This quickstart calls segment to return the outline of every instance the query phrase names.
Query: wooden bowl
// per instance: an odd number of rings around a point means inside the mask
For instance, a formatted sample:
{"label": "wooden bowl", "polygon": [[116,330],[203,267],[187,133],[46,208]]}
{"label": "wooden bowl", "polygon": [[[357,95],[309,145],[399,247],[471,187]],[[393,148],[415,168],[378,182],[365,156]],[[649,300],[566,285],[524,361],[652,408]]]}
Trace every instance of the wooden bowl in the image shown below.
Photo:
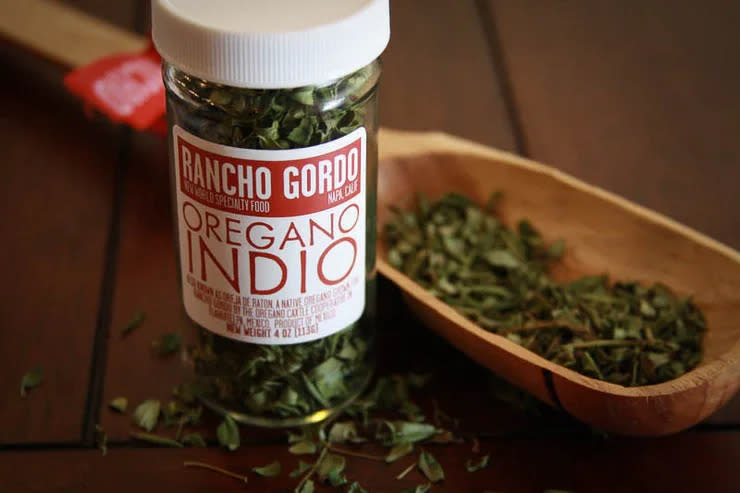
{"label": "wooden bowl", "polygon": [[525,216],[549,239],[564,237],[568,246],[562,262],[551,272],[556,279],[567,280],[586,275],[607,273],[615,280],[663,281],[680,295],[693,294],[695,302],[706,313],[708,328],[704,341],[704,363],[677,379],[657,385],[630,388],[595,380],[553,363],[496,334],[485,331],[437,299],[385,261],[386,246],[378,239],[378,270],[402,289],[412,310],[425,323],[474,360],[553,406],[560,406],[576,418],[606,431],[630,435],[661,435],[677,432],[698,423],[723,405],[740,387],[740,253],[665,217],[543,165],[516,156],[442,134],[422,134],[382,130],[380,138],[380,163],[378,183],[378,224],[381,229],[389,216],[388,206],[412,207],[417,189],[434,198],[448,191],[460,191],[483,203],[493,189],[505,192],[500,209],[504,220],[508,225]]}

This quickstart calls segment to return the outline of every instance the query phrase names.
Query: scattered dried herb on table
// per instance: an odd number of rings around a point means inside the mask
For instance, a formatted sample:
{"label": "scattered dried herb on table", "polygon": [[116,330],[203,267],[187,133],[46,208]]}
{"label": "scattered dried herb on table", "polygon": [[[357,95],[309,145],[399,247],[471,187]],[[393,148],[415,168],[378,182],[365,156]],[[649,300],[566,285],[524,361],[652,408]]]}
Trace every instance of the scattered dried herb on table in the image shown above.
{"label": "scattered dried herb on table", "polygon": [[[314,491],[322,484],[333,488],[341,487],[342,491],[359,493],[367,491],[359,484],[346,476],[345,469],[348,461],[354,458],[388,463],[405,457],[410,460],[409,466],[399,474],[389,474],[389,481],[401,480],[416,468],[431,482],[404,491],[429,491],[433,482],[444,480],[444,471],[441,464],[426,450],[414,451],[415,446],[461,443],[464,439],[453,431],[440,428],[427,422],[425,414],[412,398],[424,387],[432,376],[409,373],[379,377],[372,388],[345,409],[334,420],[293,430],[287,433],[292,452],[304,454],[298,461],[298,467],[289,473],[289,477],[298,480],[294,492]],[[187,416],[187,424],[197,424],[201,414],[201,407],[188,390],[187,385],[181,385],[172,390],[176,399],[165,405],[152,426],[163,425],[170,428]],[[149,433],[132,432],[132,438],[160,447],[206,446],[204,441],[198,433],[187,433],[181,438]],[[222,445],[235,449],[239,447],[239,425],[227,417],[216,432]],[[472,440],[475,457],[465,462],[465,470],[473,472],[486,468],[489,462],[489,454],[480,455],[480,444],[475,435],[464,433],[465,440]],[[214,464],[187,460],[183,466],[202,468],[231,477],[241,482],[248,482],[249,478],[241,471],[231,471]],[[282,469],[280,462],[275,461],[260,467],[252,467],[251,472],[265,480],[281,475]],[[353,447],[369,443],[387,448],[386,454],[375,456],[364,453]],[[143,403],[146,407],[153,407],[157,401],[150,400]],[[436,413],[443,413],[435,403]],[[300,450],[292,449],[300,443]]]}
{"label": "scattered dried herb on table", "polygon": [[557,283],[547,275],[548,265],[563,255],[565,243],[561,240],[548,245],[528,220],[521,220],[515,229],[508,228],[492,215],[500,194],[493,194],[486,211],[467,197],[457,193],[450,193],[433,203],[421,194],[414,211],[394,210],[394,217],[386,225],[383,234],[388,247],[388,261],[443,301],[487,330],[497,333],[552,361],[591,377],[626,386],[636,386],[660,383],[678,377],[696,366],[701,360],[702,336],[706,328],[703,315],[689,298],[679,298],[667,287],[658,283],[645,287],[636,282],[618,282],[611,284],[607,276],[585,277],[569,283]]}
{"label": "scattered dried herb on table", "polygon": [[24,398],[27,394],[27,391],[34,388],[38,386],[42,383],[43,379],[43,370],[41,367],[37,367],[23,375],[20,385],[20,396]]}
{"label": "scattered dried herb on table", "polygon": [[[196,373],[200,378],[199,392],[216,405],[253,416],[262,416],[276,419],[301,418],[323,409],[330,409],[344,403],[363,389],[371,375],[372,326],[368,309],[359,321],[326,338],[301,344],[278,346],[248,344],[217,335],[205,329],[201,330],[200,344],[191,351]],[[195,78],[171,68],[170,78],[179,86],[180,96],[168,98],[168,114],[171,121],[194,135],[215,143],[244,148],[275,150],[308,147],[335,140],[362,126],[375,127],[371,101],[379,72],[377,65],[372,64],[330,84],[292,89],[253,89],[222,86]],[[367,297],[374,293],[375,199],[367,196]],[[374,161],[368,152],[368,194],[374,193]],[[368,132],[369,146],[374,146],[374,132]]]}

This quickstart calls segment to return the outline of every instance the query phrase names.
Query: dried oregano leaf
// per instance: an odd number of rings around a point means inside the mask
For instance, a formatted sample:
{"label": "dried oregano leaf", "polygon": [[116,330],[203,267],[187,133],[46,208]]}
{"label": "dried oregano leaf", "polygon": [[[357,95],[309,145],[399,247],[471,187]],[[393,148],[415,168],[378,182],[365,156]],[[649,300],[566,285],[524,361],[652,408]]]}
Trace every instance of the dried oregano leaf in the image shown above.
{"label": "dried oregano leaf", "polygon": [[151,399],[145,401],[138,405],[133,414],[133,421],[139,426],[148,432],[152,431],[155,427],[159,418],[161,405],[159,400]]}
{"label": "dried oregano leaf", "polygon": [[276,461],[271,463],[264,466],[252,468],[252,471],[261,476],[271,478],[279,476],[281,469],[281,464]]}
{"label": "dried oregano leaf", "polygon": [[359,483],[355,481],[350,485],[346,491],[346,493],[368,493]]}
{"label": "dried oregano leaf", "polygon": [[141,325],[145,319],[146,315],[144,311],[138,310],[133,316],[129,322],[123,327],[121,331],[124,336],[129,333]]}
{"label": "dried oregano leaf", "polygon": [[298,467],[289,474],[290,478],[295,478],[303,474],[309,470],[310,470],[313,465],[314,464],[307,463],[301,460],[299,460]]}
{"label": "dried oregano leaf", "polygon": [[183,444],[177,441],[170,438],[155,434],[150,433],[136,432],[132,432],[131,436],[136,439],[142,441],[155,445],[167,447],[178,448],[183,448]]}
{"label": "dried oregano leaf", "polygon": [[296,455],[305,455],[312,454],[316,453],[317,449],[317,445],[313,442],[308,440],[302,440],[295,443],[289,448],[289,452]]}
{"label": "dried oregano leaf", "polygon": [[384,460],[388,463],[391,463],[409,454],[413,451],[413,445],[408,442],[393,446]]}
{"label": "dried oregano leaf", "polygon": [[355,423],[350,421],[343,422],[335,422],[330,429],[328,436],[328,442],[338,444],[347,443],[360,443],[366,441],[366,438],[360,437]]}
{"label": "dried oregano leaf", "polygon": [[343,471],[346,465],[346,461],[344,457],[338,454],[328,453],[322,459],[317,468],[317,474],[320,481],[325,481],[332,476],[337,479]]}
{"label": "dried oregano leaf", "polygon": [[202,412],[202,406],[198,405],[195,405],[195,403],[187,404],[179,400],[171,400],[163,407],[162,412],[165,426],[171,427],[174,426],[181,428],[187,425],[194,425],[199,422]]}
{"label": "dried oregano leaf", "polygon": [[217,429],[217,436],[219,443],[230,451],[234,451],[240,447],[240,434],[238,426],[232,417],[228,415],[225,415],[223,420]]}
{"label": "dried oregano leaf", "polygon": [[109,402],[109,407],[114,410],[120,413],[125,413],[127,408],[128,402],[127,398],[123,397],[117,397]]}
{"label": "dried oregano leaf", "polygon": [[313,481],[309,479],[302,483],[299,490],[297,487],[295,491],[297,493],[314,493],[315,489],[315,486]]}
{"label": "dried oregano leaf", "polygon": [[25,374],[22,378],[20,386],[20,396],[25,398],[27,391],[36,387],[42,382],[43,378],[43,368],[37,367]]}
{"label": "dried oregano leaf", "polygon": [[479,459],[478,461],[474,461],[471,459],[467,460],[465,465],[467,472],[475,472],[484,468],[488,466],[490,456],[487,454]]}
{"label": "dried oregano leaf", "polygon": [[199,433],[190,433],[183,436],[181,440],[181,443],[186,446],[197,447],[206,447],[207,445],[205,441]]}
{"label": "dried oregano leaf", "polygon": [[434,435],[438,430],[434,425],[426,423],[395,421],[384,421],[385,427],[379,431],[378,438],[382,440],[384,445],[389,446],[407,443],[412,443],[425,440]]}
{"label": "dried oregano leaf", "polygon": [[167,356],[175,353],[181,347],[181,336],[177,333],[167,333],[169,334],[164,334],[158,339],[153,342],[153,347],[160,356]]}
{"label": "dried oregano leaf", "polygon": [[433,455],[425,451],[422,451],[419,456],[418,463],[418,467],[431,482],[434,483],[441,481],[445,478],[444,472],[441,466],[433,456]]}

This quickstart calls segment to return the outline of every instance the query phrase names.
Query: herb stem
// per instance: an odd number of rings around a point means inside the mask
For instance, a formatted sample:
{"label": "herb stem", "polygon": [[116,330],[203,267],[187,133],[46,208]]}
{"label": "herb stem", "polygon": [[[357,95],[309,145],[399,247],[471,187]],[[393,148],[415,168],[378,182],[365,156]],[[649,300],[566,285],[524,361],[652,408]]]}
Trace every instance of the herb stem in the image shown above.
{"label": "herb stem", "polygon": [[325,446],[332,451],[340,454],[345,455],[361,458],[383,462],[385,462],[385,457],[378,456],[356,452],[336,447],[336,446],[324,442]]}
{"label": "herb stem", "polygon": [[596,340],[570,343],[568,345],[575,349],[595,347],[612,347],[637,346],[641,347],[648,346],[657,346],[654,342],[643,340],[629,340],[607,339]]}
{"label": "herb stem", "polygon": [[402,479],[412,470],[413,470],[416,465],[416,461],[415,461],[405,469],[399,474],[396,477],[397,481]]}
{"label": "herb stem", "polygon": [[518,332],[522,332],[532,330],[538,330],[552,328],[564,328],[572,332],[592,335],[592,329],[588,327],[575,325],[568,321],[562,320],[541,320],[539,321],[532,322],[521,326],[512,328],[506,330],[505,333]]}
{"label": "herb stem", "polygon": [[184,467],[192,467],[201,468],[213,471],[219,473],[246,483],[248,482],[248,478],[246,475],[242,475],[226,470],[222,468],[205,463],[201,462],[193,461],[186,461],[183,463]]}
{"label": "herb stem", "polygon": [[302,486],[305,484],[316,471],[326,455],[329,449],[326,445],[322,450],[317,460],[314,464],[298,484],[295,489],[296,492],[301,491]]}

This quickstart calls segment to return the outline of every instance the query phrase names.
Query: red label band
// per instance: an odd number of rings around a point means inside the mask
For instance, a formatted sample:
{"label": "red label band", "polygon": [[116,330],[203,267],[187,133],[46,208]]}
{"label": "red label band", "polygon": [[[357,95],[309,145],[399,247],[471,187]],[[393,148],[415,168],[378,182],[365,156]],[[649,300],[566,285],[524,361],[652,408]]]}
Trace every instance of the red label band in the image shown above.
{"label": "red label band", "polygon": [[176,142],[177,162],[179,166],[180,186],[182,192],[195,201],[221,211],[254,216],[284,217],[309,214],[342,204],[359,194],[361,190],[361,142],[359,138],[338,150],[309,158],[280,161],[247,160],[206,151],[188,142],[180,136]]}

